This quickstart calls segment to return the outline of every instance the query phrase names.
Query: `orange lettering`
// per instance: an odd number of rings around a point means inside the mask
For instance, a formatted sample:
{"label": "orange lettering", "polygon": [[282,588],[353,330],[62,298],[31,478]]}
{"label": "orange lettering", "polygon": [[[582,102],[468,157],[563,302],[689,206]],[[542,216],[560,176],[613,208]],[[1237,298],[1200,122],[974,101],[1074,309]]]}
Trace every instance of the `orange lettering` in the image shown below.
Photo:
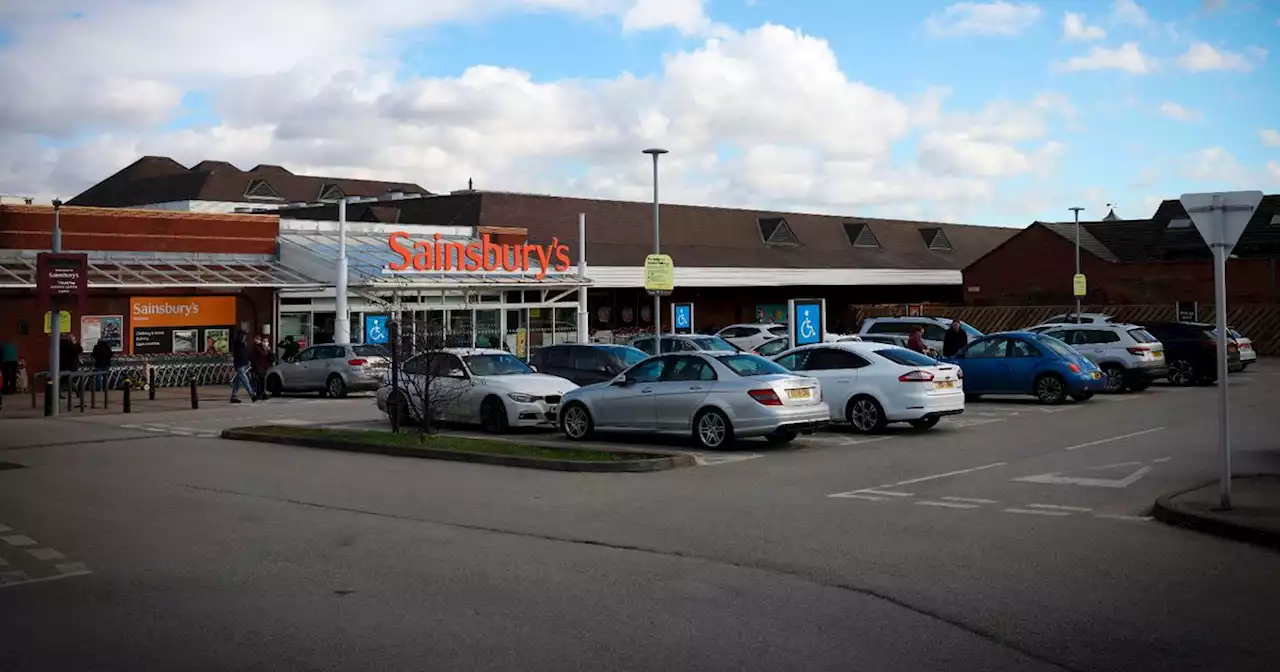
{"label": "orange lettering", "polygon": [[498,245],[493,245],[489,234],[485,234],[481,236],[482,269],[490,272],[496,270],[501,262],[499,256],[501,252]]}
{"label": "orange lettering", "polygon": [[520,271],[520,245],[501,245],[502,265],[503,270],[509,272]]}
{"label": "orange lettering", "polygon": [[435,233],[433,237],[434,241],[434,248],[435,268],[441,270],[449,270],[448,253],[447,246],[441,243],[441,234]]}
{"label": "orange lettering", "polygon": [[559,272],[564,272],[568,271],[571,265],[569,257],[569,250],[568,245],[560,244],[555,246],[555,254],[557,262],[554,268]]}
{"label": "orange lettering", "polygon": [[394,262],[388,265],[388,268],[393,271],[403,271],[408,269],[412,263],[412,251],[400,243],[400,239],[408,239],[409,235],[406,232],[398,231],[391,234],[388,241],[391,249],[395,254],[399,255],[401,259],[399,263]]}
{"label": "orange lettering", "polygon": [[521,270],[526,273],[529,270],[531,253],[535,255],[539,246],[528,244],[518,247],[521,258]]}
{"label": "orange lettering", "polygon": [[446,264],[445,269],[454,268],[460,270],[464,270],[464,263],[466,244],[459,242],[448,243],[449,250],[446,254],[445,262]]}
{"label": "orange lettering", "polygon": [[536,246],[535,250],[538,256],[539,270],[535,277],[540,280],[546,276],[550,268],[551,260],[551,249],[545,246]]}
{"label": "orange lettering", "polygon": [[433,249],[430,243],[419,241],[414,243],[414,248],[418,251],[414,258],[413,264],[416,271],[428,271],[434,269]]}
{"label": "orange lettering", "polygon": [[465,245],[466,261],[462,268],[468,272],[474,272],[478,270],[482,267],[482,261],[481,248],[480,244],[472,242]]}

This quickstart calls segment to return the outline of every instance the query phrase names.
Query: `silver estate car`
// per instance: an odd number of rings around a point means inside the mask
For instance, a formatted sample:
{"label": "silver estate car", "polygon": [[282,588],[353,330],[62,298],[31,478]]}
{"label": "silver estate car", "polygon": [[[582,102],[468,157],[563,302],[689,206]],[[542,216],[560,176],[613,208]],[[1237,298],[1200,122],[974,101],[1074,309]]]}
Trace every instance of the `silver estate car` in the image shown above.
{"label": "silver estate car", "polygon": [[763,436],[772,444],[785,444],[801,433],[808,433],[828,424],[831,416],[816,379],[796,375],[774,363],[753,354],[722,352],[686,352],[648,358],[608,381],[568,391],[561,401],[561,429],[570,440],[589,439],[595,431],[689,435],[701,449],[720,449],[736,438]]}
{"label": "silver estate car", "polygon": [[330,344],[307,347],[290,360],[280,362],[269,370],[265,379],[266,390],[274,397],[286,392],[315,392],[334,397],[344,397],[349,391],[373,391],[381,387],[383,375],[388,369],[390,362],[390,353],[384,346],[367,344],[337,345]]}

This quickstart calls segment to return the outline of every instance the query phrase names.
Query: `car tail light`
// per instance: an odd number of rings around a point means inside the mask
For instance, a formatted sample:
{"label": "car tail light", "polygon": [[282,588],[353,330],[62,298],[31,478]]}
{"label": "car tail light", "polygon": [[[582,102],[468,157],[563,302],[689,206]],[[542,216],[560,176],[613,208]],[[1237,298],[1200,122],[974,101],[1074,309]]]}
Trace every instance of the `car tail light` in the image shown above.
{"label": "car tail light", "polygon": [[748,393],[754,400],[763,405],[768,406],[781,406],[783,403],[775,391],[771,389],[766,388],[748,391]]}
{"label": "car tail light", "polygon": [[963,368],[957,368],[957,376],[958,380],[963,380],[964,378]]}
{"label": "car tail light", "polygon": [[348,364],[352,366],[363,366],[367,364],[369,360],[362,358],[348,360]]}
{"label": "car tail light", "polygon": [[1068,363],[1068,368],[1074,373],[1081,373],[1081,367],[1074,363]]}
{"label": "car tail light", "polygon": [[1132,347],[1127,349],[1128,353],[1133,355],[1140,356],[1148,353],[1151,351],[1147,348],[1143,347]]}
{"label": "car tail light", "polygon": [[935,377],[933,373],[921,370],[915,370],[902,375],[898,378],[900,382],[933,382]]}

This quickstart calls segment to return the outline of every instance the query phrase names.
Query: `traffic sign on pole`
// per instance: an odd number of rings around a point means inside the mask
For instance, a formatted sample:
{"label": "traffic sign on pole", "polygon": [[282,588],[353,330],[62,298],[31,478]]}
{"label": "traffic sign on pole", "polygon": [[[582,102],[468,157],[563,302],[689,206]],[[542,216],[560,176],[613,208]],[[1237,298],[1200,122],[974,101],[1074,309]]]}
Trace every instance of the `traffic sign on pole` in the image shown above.
{"label": "traffic sign on pole", "polygon": [[1231,510],[1231,483],[1232,473],[1229,429],[1227,328],[1226,311],[1226,259],[1253,217],[1264,195],[1259,191],[1183,194],[1179,200],[1214,256],[1215,300],[1218,386],[1219,390],[1218,417],[1220,460],[1220,509]]}

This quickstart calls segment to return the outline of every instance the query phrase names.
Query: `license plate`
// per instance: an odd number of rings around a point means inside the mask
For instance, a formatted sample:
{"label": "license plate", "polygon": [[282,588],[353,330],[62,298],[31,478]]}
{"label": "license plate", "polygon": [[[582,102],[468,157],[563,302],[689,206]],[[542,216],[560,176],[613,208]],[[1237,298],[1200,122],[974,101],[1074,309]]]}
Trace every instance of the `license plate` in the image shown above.
{"label": "license plate", "polygon": [[1156,351],[1151,354],[1153,354],[1153,358],[1158,359],[1164,358],[1163,357],[1163,352],[1161,351]]}
{"label": "license plate", "polygon": [[954,389],[955,385],[955,381],[936,381],[935,385],[937,389]]}
{"label": "license plate", "polygon": [[788,389],[788,398],[793,400],[812,399],[812,393],[811,388],[794,388],[792,389]]}

